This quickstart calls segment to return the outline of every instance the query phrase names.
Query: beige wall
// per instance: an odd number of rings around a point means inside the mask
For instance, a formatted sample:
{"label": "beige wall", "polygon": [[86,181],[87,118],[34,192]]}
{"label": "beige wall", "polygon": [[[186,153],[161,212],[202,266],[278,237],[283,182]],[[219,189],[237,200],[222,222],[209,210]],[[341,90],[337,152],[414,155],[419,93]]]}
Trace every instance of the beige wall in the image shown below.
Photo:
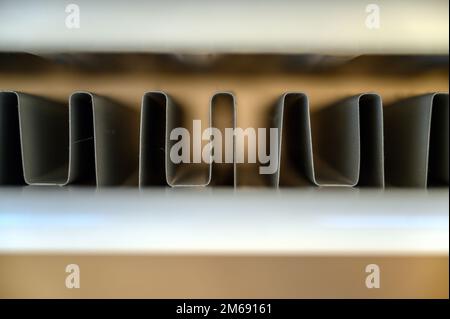
{"label": "beige wall", "polygon": [[[448,256],[317,256],[223,256],[137,255],[0,255],[0,298],[448,298],[449,281],[448,272]],[[367,289],[365,285],[365,266],[372,263],[378,264],[381,271],[381,289]],[[65,289],[65,266],[74,262],[80,266],[80,289]]]}

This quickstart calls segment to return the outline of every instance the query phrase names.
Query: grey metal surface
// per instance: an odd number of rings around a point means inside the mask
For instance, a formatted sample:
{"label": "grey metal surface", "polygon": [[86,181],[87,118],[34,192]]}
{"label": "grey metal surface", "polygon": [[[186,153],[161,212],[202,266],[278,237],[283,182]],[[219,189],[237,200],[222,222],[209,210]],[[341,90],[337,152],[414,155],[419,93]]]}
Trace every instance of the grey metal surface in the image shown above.
{"label": "grey metal surface", "polygon": [[64,105],[54,101],[31,95],[18,92],[8,92],[5,94],[14,94],[16,97],[16,107],[18,114],[20,137],[20,143],[22,158],[23,174],[25,183],[32,185],[63,185],[67,183],[67,177],[69,166],[68,160],[69,156],[69,123],[68,119],[69,115],[68,108]]}
{"label": "grey metal surface", "polygon": [[302,93],[287,93],[282,96],[275,109],[274,116],[274,124],[279,130],[279,168],[272,178],[272,186],[296,186],[311,183],[318,186],[363,186],[384,187],[383,146],[383,112],[381,98],[376,94],[359,94],[310,114],[308,97]]}
{"label": "grey metal surface", "polygon": [[392,186],[415,187],[424,187],[436,185],[448,185],[449,181],[448,165],[449,161],[449,102],[448,93],[432,93],[402,100],[385,108],[386,158],[386,173],[387,183]]}
{"label": "grey metal surface", "polygon": [[[173,163],[170,158],[170,151],[177,141],[170,139],[171,130],[182,126],[183,118],[182,110],[178,105],[168,94],[158,91],[152,91],[145,94],[142,101],[141,114],[139,178],[139,186],[148,186],[167,185],[173,187],[207,186],[211,184],[236,186],[235,142],[233,137],[233,161],[231,169],[223,164],[214,163],[200,164]],[[211,97],[209,108],[209,127],[219,120],[215,115],[222,108],[225,126],[231,124],[234,129],[236,122],[236,114],[235,99],[232,93],[226,92],[218,92]],[[229,99],[224,103],[220,103],[219,99]]]}
{"label": "grey metal surface", "polygon": [[[124,184],[137,169],[138,153],[138,142],[137,131],[138,114],[106,99],[87,92],[76,92],[69,98],[69,106],[39,97],[17,92],[0,92],[0,116],[2,123],[9,124],[0,128],[3,143],[1,147],[0,165],[3,176],[0,183],[7,184],[9,180],[21,183],[20,173],[22,173],[24,183],[31,185],[66,185],[70,183],[95,184],[99,186],[118,185]],[[23,173],[19,167],[23,166]],[[15,177],[10,177],[13,173]]]}

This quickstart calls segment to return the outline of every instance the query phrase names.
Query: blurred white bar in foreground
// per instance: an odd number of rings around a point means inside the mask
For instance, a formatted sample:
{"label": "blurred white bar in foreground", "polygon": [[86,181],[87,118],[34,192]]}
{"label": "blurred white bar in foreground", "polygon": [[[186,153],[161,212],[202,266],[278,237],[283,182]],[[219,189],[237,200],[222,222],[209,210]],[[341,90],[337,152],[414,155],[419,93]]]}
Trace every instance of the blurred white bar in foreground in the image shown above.
{"label": "blurred white bar in foreground", "polygon": [[72,253],[150,253],[265,254],[441,254],[449,255],[449,189],[424,191],[406,190],[392,190],[386,191],[347,189],[285,189],[280,191],[257,189],[241,189],[236,191],[223,189],[184,190],[176,189],[151,189],[138,191],[130,189],[84,190],[76,188],[43,188],[25,187],[0,190],[0,253],[47,252]]}
{"label": "blurred white bar in foreground", "polygon": [[[206,53],[213,52],[293,53],[297,54],[312,53],[352,55],[365,54],[448,54],[449,38],[449,2],[444,0],[419,1],[380,0],[375,2],[354,0],[339,1],[327,0],[322,1],[288,0],[277,1],[263,0],[232,0],[228,1],[206,0],[184,1],[179,0],[119,1],[104,1],[76,0],[70,1],[79,7],[80,28],[67,28],[65,22],[68,15],[65,10],[69,2],[53,0],[36,1],[28,0],[1,0],[0,5],[0,51],[19,51],[40,53],[58,51],[101,51]],[[379,8],[379,29],[367,28],[366,20],[371,11],[367,6],[374,2]]]}

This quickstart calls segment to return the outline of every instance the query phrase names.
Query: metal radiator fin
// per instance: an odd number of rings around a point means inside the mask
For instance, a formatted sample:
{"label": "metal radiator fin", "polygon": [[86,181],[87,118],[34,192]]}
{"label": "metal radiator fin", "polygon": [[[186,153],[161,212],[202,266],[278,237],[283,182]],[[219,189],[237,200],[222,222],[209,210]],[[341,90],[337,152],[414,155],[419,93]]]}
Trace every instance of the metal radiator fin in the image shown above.
{"label": "metal radiator fin", "polygon": [[2,143],[0,147],[0,183],[9,184],[47,185],[88,184],[95,184],[99,186],[120,185],[126,183],[137,166],[137,155],[138,149],[136,124],[139,115],[105,98],[86,92],[75,92],[70,97],[68,107],[61,103],[19,92],[0,92],[0,114]]}

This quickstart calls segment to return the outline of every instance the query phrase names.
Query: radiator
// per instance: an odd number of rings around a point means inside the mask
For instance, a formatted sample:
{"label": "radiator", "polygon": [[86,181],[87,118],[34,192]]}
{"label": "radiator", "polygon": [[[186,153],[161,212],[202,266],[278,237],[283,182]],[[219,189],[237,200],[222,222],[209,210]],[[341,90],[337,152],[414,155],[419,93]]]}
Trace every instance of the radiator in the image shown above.
{"label": "radiator", "polygon": [[[449,192],[448,1],[379,1],[370,5],[356,1],[277,1],[199,1],[133,2],[79,0],[69,5],[54,1],[0,1],[0,298],[448,298]],[[81,289],[70,289],[65,285],[66,270],[75,265],[81,269]],[[367,270],[374,265],[381,270],[381,287],[369,288],[366,284]],[[378,7],[381,25],[369,26],[366,19]],[[66,20],[78,11],[80,21]]]}
{"label": "radiator", "polygon": [[[168,95],[162,92],[149,92],[144,95],[140,114],[103,97],[87,92],[74,92],[69,99],[68,106],[39,97],[16,92],[0,92],[2,141],[1,176],[2,184],[55,185],[81,184],[85,183],[106,186],[122,185],[127,181],[132,182],[132,176],[138,169],[139,185],[208,186],[214,179],[212,166],[218,164],[210,163],[207,172],[177,172],[177,167],[167,155],[175,142],[169,138],[171,130],[179,126],[180,110]],[[304,179],[315,186],[368,186],[382,188],[386,185],[425,188],[431,185],[448,185],[448,127],[448,93],[433,93],[403,99],[384,109],[380,95],[370,93],[355,95],[310,114],[308,98],[304,93],[284,93],[266,119],[279,131],[277,149],[279,164],[275,173],[269,178],[268,185],[275,187],[282,185],[306,185]],[[217,93],[211,98],[209,118],[213,120],[218,98],[229,96],[223,107],[229,108],[222,117],[229,116],[225,121],[235,126],[236,121],[235,98],[231,93]],[[231,154],[233,169],[221,178],[236,187],[236,155]],[[287,173],[281,170],[282,165],[289,167]],[[189,177],[183,182],[183,175]]]}

